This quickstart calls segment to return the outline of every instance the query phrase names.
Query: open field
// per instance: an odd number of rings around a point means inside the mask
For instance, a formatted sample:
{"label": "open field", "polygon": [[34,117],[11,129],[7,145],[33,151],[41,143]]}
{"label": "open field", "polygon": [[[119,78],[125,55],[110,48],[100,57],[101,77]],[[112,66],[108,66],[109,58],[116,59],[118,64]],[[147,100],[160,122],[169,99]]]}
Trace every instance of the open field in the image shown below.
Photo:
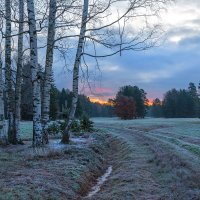
{"label": "open field", "polygon": [[[111,187],[113,193],[114,199],[175,199],[179,200],[200,199],[200,119],[143,119],[122,121],[116,118],[108,119],[99,118],[94,120],[97,126],[102,128],[118,139],[125,144],[126,148],[130,148],[125,155],[129,158],[124,158],[123,162],[119,161],[121,166],[115,171],[105,187],[105,191]],[[101,195],[96,199],[101,199]],[[106,199],[105,195],[102,199]]]}
{"label": "open field", "polygon": [[[0,149],[0,199],[61,199],[126,200],[162,200],[200,200],[200,119],[143,119],[122,121],[116,118],[94,118],[95,126],[99,131],[89,134],[86,133],[83,138],[74,138],[71,144],[67,145],[60,145],[57,140],[52,140],[50,145],[41,149],[33,150],[30,146],[30,140],[24,146],[11,146]],[[102,186],[100,191],[89,198],[85,197],[95,184],[98,177],[104,173],[109,166],[112,166],[112,171],[106,182]],[[23,138],[27,140],[31,138],[31,122],[22,122]]]}

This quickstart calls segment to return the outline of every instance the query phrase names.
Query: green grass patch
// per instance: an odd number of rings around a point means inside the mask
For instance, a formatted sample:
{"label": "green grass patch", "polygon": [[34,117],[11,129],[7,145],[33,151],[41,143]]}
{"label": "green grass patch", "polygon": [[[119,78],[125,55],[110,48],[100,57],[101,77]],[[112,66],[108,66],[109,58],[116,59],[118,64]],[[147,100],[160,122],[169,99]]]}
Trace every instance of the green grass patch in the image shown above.
{"label": "green grass patch", "polygon": [[33,125],[32,121],[22,121],[21,123],[20,121],[21,136],[22,140],[30,140],[32,139],[33,129]]}

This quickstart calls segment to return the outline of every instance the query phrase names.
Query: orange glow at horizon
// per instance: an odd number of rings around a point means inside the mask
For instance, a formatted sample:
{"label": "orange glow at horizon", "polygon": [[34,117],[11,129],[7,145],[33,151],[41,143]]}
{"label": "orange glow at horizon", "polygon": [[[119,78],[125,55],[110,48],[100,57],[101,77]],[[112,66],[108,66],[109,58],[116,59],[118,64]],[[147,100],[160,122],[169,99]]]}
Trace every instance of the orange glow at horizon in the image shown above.
{"label": "orange glow at horizon", "polygon": [[93,97],[89,97],[90,101],[94,103],[107,104],[108,104],[108,102],[104,100],[97,98]]}
{"label": "orange glow at horizon", "polygon": [[[89,97],[90,101],[94,103],[106,104],[109,105],[108,101],[103,100],[98,98],[99,97]],[[148,106],[152,106],[153,104],[153,99],[148,99],[147,107]]]}
{"label": "orange glow at horizon", "polygon": [[152,106],[153,104],[153,100],[152,99],[148,99],[147,107],[148,106]]}

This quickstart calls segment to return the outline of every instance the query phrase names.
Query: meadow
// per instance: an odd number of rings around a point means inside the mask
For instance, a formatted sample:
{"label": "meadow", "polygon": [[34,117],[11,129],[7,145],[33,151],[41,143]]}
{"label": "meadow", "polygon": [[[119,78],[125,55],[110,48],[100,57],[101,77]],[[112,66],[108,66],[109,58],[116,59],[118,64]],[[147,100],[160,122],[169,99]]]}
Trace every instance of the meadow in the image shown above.
{"label": "meadow", "polygon": [[131,120],[120,120],[117,118],[94,118],[93,121],[97,124],[101,124],[106,125],[123,128],[127,129],[131,129],[144,132],[150,137],[165,142],[181,147],[184,149],[187,148],[186,149],[197,156],[200,156],[200,119],[194,118],[178,118],[173,119],[155,118],[151,118]]}
{"label": "meadow", "polygon": [[[121,120],[117,118],[93,118],[95,129],[94,133],[84,133],[81,137],[73,137],[72,142],[67,145],[60,145],[58,139],[52,139],[50,144],[57,142],[56,145],[48,145],[41,149],[32,149],[31,145],[32,131],[32,122],[21,122],[22,137],[25,141],[25,145],[17,146],[12,145],[0,149],[0,169],[1,177],[0,184],[1,188],[0,195],[0,199],[61,199],[80,199],[117,200],[151,199],[152,200],[164,199],[169,200],[173,199],[180,200],[200,199],[200,119],[176,119],[150,118],[131,120]],[[112,167],[112,171],[107,178],[106,182],[100,187],[100,191],[89,197],[87,195],[95,185],[99,177],[104,174],[108,167]]]}

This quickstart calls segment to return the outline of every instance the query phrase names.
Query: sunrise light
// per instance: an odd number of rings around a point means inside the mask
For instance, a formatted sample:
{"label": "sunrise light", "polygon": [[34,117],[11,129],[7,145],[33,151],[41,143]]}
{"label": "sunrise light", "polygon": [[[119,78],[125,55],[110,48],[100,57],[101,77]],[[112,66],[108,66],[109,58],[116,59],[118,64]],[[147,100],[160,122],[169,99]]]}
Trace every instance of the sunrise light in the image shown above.
{"label": "sunrise light", "polygon": [[97,97],[90,97],[90,101],[94,103],[107,104],[108,104],[108,102]]}

